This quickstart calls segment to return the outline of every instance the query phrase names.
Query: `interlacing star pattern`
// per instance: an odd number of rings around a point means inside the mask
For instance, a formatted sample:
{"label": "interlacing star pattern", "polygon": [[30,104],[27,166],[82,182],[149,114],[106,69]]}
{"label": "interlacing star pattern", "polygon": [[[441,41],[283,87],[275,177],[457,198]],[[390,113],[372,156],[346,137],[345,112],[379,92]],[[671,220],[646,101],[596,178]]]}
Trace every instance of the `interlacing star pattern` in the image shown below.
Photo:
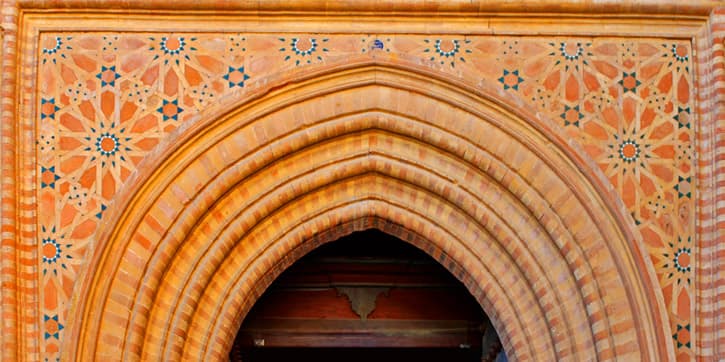
{"label": "interlacing star pattern", "polygon": [[115,195],[143,159],[169,134],[221,99],[243,99],[249,90],[264,87],[267,77],[344,62],[351,57],[367,57],[403,61],[473,83],[495,87],[524,102],[555,123],[592,158],[616,190],[640,230],[657,273],[669,311],[678,358],[692,356],[689,334],[695,330],[691,313],[694,255],[694,117],[695,107],[688,91],[692,88],[692,56],[689,42],[669,39],[622,40],[614,38],[584,38],[367,34],[362,36],[349,34],[141,33],[101,33],[42,33],[40,40],[36,124],[38,225],[37,240],[44,325],[42,348],[43,359],[56,360],[67,316],[70,294],[95,233]]}

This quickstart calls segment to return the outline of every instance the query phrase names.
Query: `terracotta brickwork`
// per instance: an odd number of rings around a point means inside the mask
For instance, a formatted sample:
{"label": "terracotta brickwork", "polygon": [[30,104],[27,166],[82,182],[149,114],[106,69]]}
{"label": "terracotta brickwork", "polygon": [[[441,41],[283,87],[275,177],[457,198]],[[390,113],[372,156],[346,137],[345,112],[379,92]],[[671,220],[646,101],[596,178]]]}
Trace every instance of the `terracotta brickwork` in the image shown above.
{"label": "terracotta brickwork", "polygon": [[698,290],[697,308],[700,312],[698,322],[703,336],[699,346],[703,358],[721,357],[725,351],[725,322],[719,316],[723,315],[723,294],[722,289],[724,273],[723,232],[725,225],[723,221],[723,185],[723,161],[724,155],[723,128],[723,73],[725,69],[723,23],[725,19],[722,8],[712,11],[710,26],[703,29],[698,48],[702,56],[699,67],[710,76],[701,77],[699,87],[699,99],[701,119],[699,150],[701,156],[698,167],[701,195],[699,202],[700,218],[696,232],[701,243],[700,252],[703,257],[700,263]]}
{"label": "terracotta brickwork", "polygon": [[[725,344],[716,316],[722,313],[722,191],[722,13],[704,1],[684,7],[633,3],[603,4],[586,14],[575,1],[563,8],[544,2],[534,7],[544,18],[517,15],[513,5],[493,4],[509,21],[454,2],[436,9],[409,2],[413,15],[398,18],[387,3],[343,11],[311,1],[291,15],[254,13],[242,4],[227,6],[228,17],[204,18],[202,8],[223,9],[214,4],[188,3],[190,13],[156,15],[125,10],[95,9],[79,20],[74,15],[101,3],[70,3],[71,13],[52,10],[58,3],[3,3],[3,209],[2,302],[4,359],[55,360],[62,358],[149,359],[224,358],[245,312],[279,272],[313,247],[355,230],[377,227],[425,249],[462,280],[495,322],[510,358],[527,360],[636,359],[718,359]],[[547,22],[553,8],[567,12],[561,25]],[[616,15],[630,10],[644,14],[637,21]],[[597,11],[611,14],[595,21]]]}

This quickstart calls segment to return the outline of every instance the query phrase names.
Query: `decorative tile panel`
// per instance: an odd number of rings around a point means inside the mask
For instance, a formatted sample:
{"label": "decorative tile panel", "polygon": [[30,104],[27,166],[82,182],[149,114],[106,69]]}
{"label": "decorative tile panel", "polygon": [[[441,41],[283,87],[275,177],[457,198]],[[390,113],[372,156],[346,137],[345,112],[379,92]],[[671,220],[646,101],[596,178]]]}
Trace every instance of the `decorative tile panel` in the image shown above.
{"label": "decorative tile panel", "polygon": [[73,286],[108,205],[145,156],[159,144],[160,140],[222,97],[243,97],[249,87],[264,86],[256,81],[278,73],[303,71],[352,58],[400,59],[429,67],[451,77],[474,77],[477,82],[495,85],[523,100],[555,122],[591,156],[616,189],[643,235],[666,301],[678,360],[693,359],[690,334],[694,329],[692,287],[694,280],[695,172],[692,44],[668,39],[578,38],[495,36],[293,34],[217,33],[44,33],[40,36],[36,117],[38,266],[41,290],[42,352],[44,360],[57,361]]}

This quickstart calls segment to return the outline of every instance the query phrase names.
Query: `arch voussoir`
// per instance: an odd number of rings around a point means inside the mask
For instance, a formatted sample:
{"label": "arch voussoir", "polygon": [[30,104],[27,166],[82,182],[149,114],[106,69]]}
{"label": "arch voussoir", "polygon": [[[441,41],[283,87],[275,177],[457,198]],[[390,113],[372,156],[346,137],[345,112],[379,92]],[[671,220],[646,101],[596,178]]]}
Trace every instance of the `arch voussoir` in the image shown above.
{"label": "arch voussoir", "polygon": [[[256,212],[256,204],[269,205],[270,201],[260,201],[256,198],[242,199],[239,194],[251,193],[276,202],[282,205],[309,191],[304,189],[315,183],[323,185],[328,182],[372,171],[380,173],[391,172],[393,177],[402,178],[411,183],[422,182],[416,186],[422,189],[426,187],[445,198],[462,202],[458,207],[465,209],[476,220],[487,220],[488,228],[492,229],[497,225],[502,225],[496,238],[511,252],[521,254],[519,262],[528,272],[527,278],[531,283],[542,284],[531,279],[539,276],[553,273],[539,262],[543,257],[535,258],[522,241],[527,235],[520,236],[521,232],[533,230],[543,238],[548,236],[545,231],[541,230],[524,206],[504,214],[494,211],[516,203],[515,199],[505,197],[482,212],[479,205],[486,205],[486,201],[471,193],[455,190],[455,184],[460,181],[443,174],[431,176],[425,165],[406,163],[406,154],[417,154],[416,146],[404,146],[408,151],[399,151],[395,157],[403,157],[397,160],[386,158],[384,148],[365,148],[365,152],[352,152],[353,158],[348,155],[338,155],[334,162],[323,162],[338,149],[344,149],[346,144],[370,144],[374,141],[359,141],[360,138],[386,139],[385,134],[379,131],[369,133],[356,133],[346,138],[307,150],[303,153],[278,164],[266,165],[264,171],[246,180],[233,191],[228,192],[225,198],[208,210],[207,217],[213,218],[217,208],[223,210],[237,207],[239,211],[226,214],[227,222],[235,222],[216,228],[230,235],[217,242],[217,235],[206,230],[199,230],[188,237],[190,241],[185,247],[207,257],[211,255],[207,245],[224,246],[223,250],[215,250],[220,255],[226,255],[232,242],[240,237],[239,229],[243,229],[249,225],[255,225],[257,221],[247,222],[248,217],[271,214],[273,210],[268,207]],[[559,272],[559,283],[555,286],[549,283],[547,290],[555,290],[557,295],[568,292],[568,296],[558,297],[548,304],[560,304],[566,298],[576,294],[577,289],[572,280],[573,276],[563,280]],[[183,268],[189,268],[189,263],[199,259],[181,251],[175,262]],[[275,180],[277,169],[294,170],[292,173],[302,176],[283,181]],[[544,254],[556,254],[556,249],[547,244],[538,246]],[[485,188],[496,189],[505,194],[505,188],[499,187],[489,182],[479,184]],[[507,224],[506,218],[521,221],[518,230]],[[555,313],[550,317],[555,320],[566,320],[567,316]],[[183,288],[176,293],[186,299],[190,298]],[[168,303],[171,297],[162,291],[158,293],[164,295],[163,303]],[[175,277],[183,273],[170,268],[169,274]],[[311,161],[314,167],[300,162],[297,157]],[[199,224],[212,224],[217,222],[202,219]],[[254,215],[246,217],[241,216],[242,209]],[[153,320],[152,324],[164,324],[167,320]],[[207,269],[213,269],[211,264],[199,262]],[[579,306],[579,315],[584,316],[583,306]],[[560,331],[570,330],[570,327],[559,327]],[[389,189],[390,194],[398,193],[397,189]],[[564,261],[554,260],[551,264],[560,264]],[[546,301],[549,297],[541,295],[542,300]],[[390,141],[399,145],[402,141]],[[205,278],[198,283],[206,284]],[[256,189],[260,184],[265,187]],[[199,244],[202,239],[206,242]],[[525,227],[528,222],[531,226]]]}
{"label": "arch voussoir", "polygon": [[[347,214],[355,215],[357,211],[366,216],[372,216],[379,214],[387,219],[402,220],[406,218],[411,218],[403,223],[409,227],[414,227],[427,233],[430,240],[436,234],[442,244],[439,248],[434,241],[433,246],[443,251],[438,259],[450,268],[450,263],[461,264],[454,258],[450,257],[450,253],[455,244],[451,244],[451,239],[455,237],[436,227],[432,219],[419,214],[412,214],[410,210],[403,209],[398,205],[387,200],[381,200],[382,195],[378,195],[356,201],[349,201],[339,208],[330,207],[325,211],[307,220],[301,222],[300,229],[296,233],[296,237],[290,237],[287,232],[279,236],[293,241],[304,242],[304,238],[309,235],[310,229],[315,230],[323,228],[330,228],[329,220],[338,217],[334,216],[337,211],[342,218]],[[491,285],[486,288],[488,292],[485,298],[490,298],[495,295],[499,296],[498,304],[504,301],[500,299],[516,299],[520,301],[527,301],[532,307],[536,308],[533,294],[521,289],[512,288],[506,292],[501,285],[495,286]],[[275,243],[263,256],[258,256],[254,261],[249,263],[249,273],[238,275],[239,280],[244,280],[249,275],[254,275],[259,270],[264,270],[270,256],[278,252],[283,252],[294,246],[286,242]],[[530,333],[541,332],[547,332],[546,321],[541,318],[529,322]],[[508,321],[512,325],[521,324],[520,317],[532,314],[531,310],[513,310],[511,316],[516,316]],[[496,280],[479,261],[476,265],[476,269],[489,276],[489,283]],[[185,348],[185,353],[182,357],[197,355],[198,351],[193,348]],[[215,340],[213,333],[200,341],[211,341]],[[197,320],[197,324],[193,319],[190,330],[194,330],[194,325],[205,324]],[[552,352],[552,346],[537,346]],[[235,291],[227,294],[234,295],[244,295],[244,293],[239,294]],[[219,307],[234,312],[234,308]],[[216,331],[225,330],[217,325]],[[209,299],[205,298],[201,303],[208,303]],[[273,235],[265,235],[274,240]],[[264,245],[255,245],[264,249]],[[229,303],[236,304],[232,301],[230,297]],[[222,311],[217,315],[225,315]],[[204,309],[203,304],[198,309]],[[556,358],[551,353],[550,358]],[[505,297],[507,292],[510,297]],[[208,345],[206,342],[201,345]],[[255,238],[250,235],[250,239]]]}

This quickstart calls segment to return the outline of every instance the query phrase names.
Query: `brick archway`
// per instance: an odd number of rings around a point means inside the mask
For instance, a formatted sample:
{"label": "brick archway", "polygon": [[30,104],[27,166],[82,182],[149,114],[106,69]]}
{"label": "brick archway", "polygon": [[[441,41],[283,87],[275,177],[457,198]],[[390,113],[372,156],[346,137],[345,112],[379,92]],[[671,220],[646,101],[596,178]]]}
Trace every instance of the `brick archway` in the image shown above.
{"label": "brick archway", "polygon": [[268,93],[228,108],[227,112],[205,118],[177,135],[165,150],[147,162],[114,207],[108,224],[102,229],[85,277],[75,294],[70,332],[62,353],[73,359],[146,359],[175,360],[186,357],[220,359],[225,356],[247,309],[281,270],[313,247],[355,230],[376,226],[424,249],[462,280],[493,320],[509,356],[516,360],[577,360],[590,357],[653,360],[675,359],[661,297],[650,263],[645,262],[640,237],[589,159],[554,126],[506,95],[483,86],[474,88],[420,71],[377,64],[360,64],[297,79],[285,79]]}

